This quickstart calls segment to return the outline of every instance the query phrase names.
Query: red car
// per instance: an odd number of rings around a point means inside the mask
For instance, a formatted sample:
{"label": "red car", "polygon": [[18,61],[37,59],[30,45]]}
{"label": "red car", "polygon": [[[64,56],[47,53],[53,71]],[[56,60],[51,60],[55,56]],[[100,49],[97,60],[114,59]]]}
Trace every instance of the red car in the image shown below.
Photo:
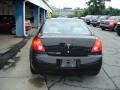
{"label": "red car", "polygon": [[15,17],[11,15],[0,15],[0,33],[12,33],[12,28],[16,27],[15,26]]}
{"label": "red car", "polygon": [[[15,17],[12,15],[0,15],[0,33],[8,33],[15,34],[16,31],[15,26]],[[25,20],[25,25],[26,31],[28,31],[32,29],[32,25],[30,20],[28,19]]]}
{"label": "red car", "polygon": [[120,21],[120,16],[112,16],[107,20],[103,20],[100,22],[100,26],[102,30],[109,30],[114,31],[118,21]]}

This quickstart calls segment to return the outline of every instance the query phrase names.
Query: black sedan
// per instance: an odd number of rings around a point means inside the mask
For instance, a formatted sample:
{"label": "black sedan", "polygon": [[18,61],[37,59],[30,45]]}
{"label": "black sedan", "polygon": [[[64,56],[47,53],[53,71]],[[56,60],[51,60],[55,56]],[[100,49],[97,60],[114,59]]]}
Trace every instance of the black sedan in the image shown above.
{"label": "black sedan", "polygon": [[89,72],[91,72],[92,75],[97,75],[100,71],[102,64],[102,42],[97,37],[92,34],[89,28],[84,22],[83,20],[77,19],[59,18],[55,18],[57,19],[51,19],[47,20],[45,24],[40,28],[39,32],[35,37],[32,42],[31,48],[30,51],[30,68],[32,73],[34,74],[38,74],[38,73],[42,74],[51,73],[58,73],[73,72],[80,73],[84,71]]}

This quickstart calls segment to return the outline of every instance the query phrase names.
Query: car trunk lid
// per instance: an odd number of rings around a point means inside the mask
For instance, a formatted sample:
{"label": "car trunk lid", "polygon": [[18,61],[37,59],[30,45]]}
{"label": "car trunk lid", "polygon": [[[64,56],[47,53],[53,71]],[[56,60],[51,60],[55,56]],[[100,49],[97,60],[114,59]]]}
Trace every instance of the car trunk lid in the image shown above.
{"label": "car trunk lid", "polygon": [[95,41],[95,37],[93,36],[88,36],[84,35],[78,36],[64,36],[60,35],[62,36],[54,35],[55,36],[43,35],[45,36],[41,36],[41,39],[44,46],[48,55],[55,56],[86,56],[90,54],[91,54],[91,50],[93,46]]}

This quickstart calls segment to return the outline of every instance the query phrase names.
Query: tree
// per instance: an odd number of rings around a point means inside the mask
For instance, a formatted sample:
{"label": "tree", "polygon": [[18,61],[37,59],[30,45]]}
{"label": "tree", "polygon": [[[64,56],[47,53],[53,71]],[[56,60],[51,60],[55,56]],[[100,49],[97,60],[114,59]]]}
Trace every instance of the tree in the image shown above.
{"label": "tree", "polygon": [[120,9],[117,9],[110,7],[107,9],[106,8],[106,13],[107,15],[116,16],[118,15],[119,17],[120,13]]}
{"label": "tree", "polygon": [[104,14],[105,6],[105,1],[103,0],[90,0],[87,2],[85,3],[89,6],[88,7],[89,14],[97,15],[98,14],[102,14],[100,15]]}
{"label": "tree", "polygon": [[88,8],[84,9],[84,14],[83,12],[82,16],[91,15],[105,15],[116,16],[120,16],[120,9],[118,9],[110,7],[106,9],[105,6],[105,0],[90,0],[87,2],[86,3],[88,6]]}
{"label": "tree", "polygon": [[76,17],[80,17],[81,15],[81,9],[79,8],[75,8],[74,13],[75,18]]}

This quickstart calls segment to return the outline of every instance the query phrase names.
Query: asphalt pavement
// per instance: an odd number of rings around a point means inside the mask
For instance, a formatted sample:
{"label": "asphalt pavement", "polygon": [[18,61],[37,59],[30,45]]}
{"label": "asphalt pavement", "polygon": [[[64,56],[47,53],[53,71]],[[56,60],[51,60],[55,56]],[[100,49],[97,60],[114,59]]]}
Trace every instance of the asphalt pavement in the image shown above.
{"label": "asphalt pavement", "polygon": [[120,90],[120,48],[119,50],[120,46],[119,40],[120,42],[120,37],[117,36],[115,32],[102,31],[101,29],[97,28],[90,27],[96,36],[97,36],[102,40],[103,44],[103,65],[101,71],[97,76],[81,75],[72,76],[66,75],[68,76],[52,75],[48,75],[44,76],[38,75],[33,75],[30,73],[29,64],[29,50],[31,43],[31,41],[32,39],[29,40],[25,47],[23,47],[19,53],[14,57],[8,61],[8,64],[4,66],[4,67],[0,72],[0,90]]}

